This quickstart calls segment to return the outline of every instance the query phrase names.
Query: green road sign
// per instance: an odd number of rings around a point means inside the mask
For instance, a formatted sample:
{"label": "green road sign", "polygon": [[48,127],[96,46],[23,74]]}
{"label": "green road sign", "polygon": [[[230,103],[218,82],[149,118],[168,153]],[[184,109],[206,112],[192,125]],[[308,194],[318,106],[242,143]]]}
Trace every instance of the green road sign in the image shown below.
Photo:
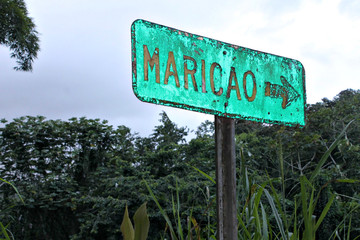
{"label": "green road sign", "polygon": [[238,118],[262,122],[277,123],[293,126],[305,126],[305,107],[306,103],[305,86],[305,71],[303,66],[299,61],[234,45],[189,33],[142,20],[135,20],[131,28],[132,50],[132,76],[134,93],[142,101],[233,118]]}

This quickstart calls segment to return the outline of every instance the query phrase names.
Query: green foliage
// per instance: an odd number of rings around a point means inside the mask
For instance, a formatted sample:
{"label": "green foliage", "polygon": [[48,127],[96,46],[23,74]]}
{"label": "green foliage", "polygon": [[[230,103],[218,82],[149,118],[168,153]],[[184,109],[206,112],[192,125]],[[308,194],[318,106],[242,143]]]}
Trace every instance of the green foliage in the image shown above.
{"label": "green foliage", "polygon": [[28,71],[32,71],[32,63],[37,56],[39,49],[39,42],[38,33],[35,29],[35,25],[32,20],[28,15],[24,0],[0,0],[0,44],[9,47],[11,51],[11,57],[17,59],[18,66],[13,68],[16,70]]}
{"label": "green foliage", "polygon": [[[10,240],[10,238],[9,233],[11,234],[11,232],[7,233],[9,232],[8,231],[7,227],[8,227],[10,223],[5,226],[4,226],[2,222],[0,220],[0,226],[3,237],[5,237],[5,240]],[[0,181],[2,181],[2,182],[7,184],[11,186],[16,193],[19,198],[20,199],[22,204],[24,204],[23,198],[21,196],[17,188],[11,183],[1,178],[0,177]],[[10,207],[10,208],[14,207],[14,205]]]}
{"label": "green foliage", "polygon": [[0,226],[2,233],[5,238],[5,240],[10,240],[9,234],[8,233],[6,227],[4,227],[4,226],[0,221]]}
{"label": "green foliage", "polygon": [[146,209],[146,203],[143,203],[145,204],[141,205],[134,215],[134,223],[135,227],[134,229],[128,214],[128,210],[127,206],[126,206],[122,224],[121,225],[121,231],[125,240],[146,240],[147,238],[150,224]]}
{"label": "green foliage", "polygon": [[[163,111],[160,116],[160,122],[149,137],[140,137],[125,126],[115,128],[98,119],[72,118],[67,121],[48,120],[41,116],[17,118],[10,122],[3,120],[0,129],[0,177],[13,185],[0,181],[0,219],[10,238],[21,239],[123,239],[120,227],[123,218],[118,214],[127,209],[129,216],[133,216],[140,205],[147,201],[147,212],[151,225],[147,239],[187,239],[214,239],[216,234],[216,222],[214,124],[208,121],[200,125],[196,132],[196,137],[186,142],[188,129],[176,126]],[[321,240],[336,239],[356,239],[360,234],[360,166],[360,91],[345,90],[332,100],[323,99],[321,103],[309,105],[307,109],[308,125],[301,129],[236,120],[236,149],[237,155],[239,239],[300,239],[313,238]],[[22,194],[20,199],[12,185]]]}
{"label": "green foliage", "polygon": [[133,240],[135,235],[135,232],[133,226],[129,217],[128,211],[128,207],[126,205],[123,221],[120,228],[124,238],[124,240]]}
{"label": "green foliage", "polygon": [[17,195],[23,204],[24,204],[24,201],[20,194],[18,190],[13,184],[9,182],[4,179],[0,178],[0,182],[1,181],[5,183],[10,185],[15,191]]}
{"label": "green foliage", "polygon": [[[169,230],[169,237],[174,240],[195,239],[205,239],[202,235],[202,231],[199,225],[196,220],[193,216],[192,208],[190,212],[186,217],[186,222],[180,217],[185,215],[181,211],[181,205],[179,195],[180,188],[179,190],[178,182],[176,180],[176,189],[175,187],[176,195],[176,200],[175,202],[173,194],[171,204],[172,208],[173,222],[170,218],[166,212],[160,204],[157,197],[156,197],[148,183],[145,180],[145,184],[153,200],[156,204],[158,208],[166,222],[166,226]],[[215,237],[212,233],[212,236],[208,231],[206,239],[215,239]],[[167,234],[166,230],[164,234]]]}

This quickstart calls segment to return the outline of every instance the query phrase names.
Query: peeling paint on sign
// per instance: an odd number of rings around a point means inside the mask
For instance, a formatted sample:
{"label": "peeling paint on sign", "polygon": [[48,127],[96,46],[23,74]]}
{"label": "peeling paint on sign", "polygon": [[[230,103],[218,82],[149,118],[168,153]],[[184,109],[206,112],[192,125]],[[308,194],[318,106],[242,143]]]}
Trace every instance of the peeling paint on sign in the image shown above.
{"label": "peeling paint on sign", "polygon": [[131,27],[132,53],[132,76],[134,93],[142,101],[196,111],[221,116],[251,120],[261,122],[285,124],[291,126],[305,126],[305,107],[306,103],[305,84],[305,71],[303,66],[299,61],[226,43],[182,31],[142,20],[135,20]]}

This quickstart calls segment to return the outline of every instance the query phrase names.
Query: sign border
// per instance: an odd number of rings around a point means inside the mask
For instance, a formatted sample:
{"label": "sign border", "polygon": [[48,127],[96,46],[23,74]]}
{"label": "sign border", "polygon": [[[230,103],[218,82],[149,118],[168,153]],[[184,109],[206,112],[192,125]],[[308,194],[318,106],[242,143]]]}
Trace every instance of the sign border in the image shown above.
{"label": "sign border", "polygon": [[[297,60],[282,56],[252,49],[239,46],[199,35],[190,33],[185,31],[166,26],[141,19],[137,19],[132,22],[131,28],[131,44],[132,66],[132,85],[133,91],[136,97],[141,101],[155,104],[179,108],[192,111],[220,116],[223,117],[238,119],[254,121],[261,123],[265,123],[282,125],[295,127],[299,127],[301,128],[305,126],[307,120],[306,107],[307,107],[306,100],[305,72],[305,69],[301,62]],[[175,102],[169,101],[148,97],[139,96],[138,92],[136,82],[137,84],[137,71],[136,66],[137,62],[136,53],[136,46],[135,23],[142,22],[149,25],[156,25],[163,28],[167,29],[173,32],[177,32],[190,37],[200,39],[198,38],[206,39],[215,44],[219,44],[228,46],[235,49],[240,48],[246,49],[257,53],[268,54],[279,57],[298,62],[302,65],[302,79],[304,106],[304,125],[297,123],[282,121],[266,119],[255,117],[247,116],[243,116],[240,114],[233,114],[225,113],[207,108],[203,108]]]}

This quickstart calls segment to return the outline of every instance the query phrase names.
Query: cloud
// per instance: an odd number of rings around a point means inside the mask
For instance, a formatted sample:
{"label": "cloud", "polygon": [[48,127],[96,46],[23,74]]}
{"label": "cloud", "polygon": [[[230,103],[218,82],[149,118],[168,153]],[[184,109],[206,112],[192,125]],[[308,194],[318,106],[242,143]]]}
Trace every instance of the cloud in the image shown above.
{"label": "cloud", "polygon": [[103,2],[87,0],[73,1],[69,0],[57,1],[27,0],[29,14],[34,20],[41,35],[41,51],[34,65],[33,74],[12,71],[15,61],[9,57],[9,50],[0,46],[0,106],[2,117],[12,118],[24,115],[44,115],[49,118],[67,119],[75,116],[108,119],[111,124],[129,126],[135,131],[147,134],[158,124],[159,113],[164,109],[172,119],[181,126],[186,125],[194,130],[204,119],[212,120],[213,116],[140,102],[133,94],[131,80],[131,60],[130,25],[136,19],[140,18],[233,44],[300,60],[305,65],[308,102],[314,103],[324,97],[331,98],[343,89],[350,88],[359,88],[360,65],[360,35],[359,0],[329,0],[325,1],[299,0],[292,1],[272,0],[244,1],[201,1],[185,0],[178,2],[161,0],[147,1],[138,0],[130,1],[107,0]]}
{"label": "cloud", "polygon": [[342,0],[339,5],[339,11],[340,9],[341,13],[348,14],[351,18],[358,19],[359,19],[360,6],[360,2],[356,0]]}

